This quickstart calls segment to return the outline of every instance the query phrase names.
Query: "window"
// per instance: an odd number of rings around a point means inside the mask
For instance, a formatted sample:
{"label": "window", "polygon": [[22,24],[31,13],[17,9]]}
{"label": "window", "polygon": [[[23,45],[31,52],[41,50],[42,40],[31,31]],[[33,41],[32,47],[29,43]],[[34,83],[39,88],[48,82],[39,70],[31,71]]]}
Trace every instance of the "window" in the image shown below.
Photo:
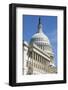
{"label": "window", "polygon": [[35,61],[36,59],[36,53],[34,53],[35,57]]}
{"label": "window", "polygon": [[36,61],[37,59],[37,53],[36,55]]}
{"label": "window", "polygon": [[33,58],[35,61],[35,52],[33,52]]}
{"label": "window", "polygon": [[40,55],[38,55],[38,60],[40,63]]}
{"label": "window", "polygon": [[41,55],[40,57],[40,63],[41,61]]}
{"label": "window", "polygon": [[43,56],[41,62],[43,65],[44,61]]}
{"label": "window", "polygon": [[38,62],[38,54],[36,52],[36,59]]}

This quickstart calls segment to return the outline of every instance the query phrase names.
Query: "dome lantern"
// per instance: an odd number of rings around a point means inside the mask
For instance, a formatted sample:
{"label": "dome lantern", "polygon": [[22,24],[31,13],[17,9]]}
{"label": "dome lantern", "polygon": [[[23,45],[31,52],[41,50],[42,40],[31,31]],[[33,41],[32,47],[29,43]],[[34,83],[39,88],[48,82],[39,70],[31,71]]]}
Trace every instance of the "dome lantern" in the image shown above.
{"label": "dome lantern", "polygon": [[38,33],[42,33],[42,27],[41,18],[39,17],[38,29]]}

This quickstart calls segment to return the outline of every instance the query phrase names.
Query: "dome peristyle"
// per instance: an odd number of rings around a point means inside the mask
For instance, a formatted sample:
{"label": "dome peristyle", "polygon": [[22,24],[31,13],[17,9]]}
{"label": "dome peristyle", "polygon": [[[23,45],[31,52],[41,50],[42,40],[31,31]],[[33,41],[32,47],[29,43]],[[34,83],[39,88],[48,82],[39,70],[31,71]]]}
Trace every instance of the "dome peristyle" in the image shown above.
{"label": "dome peristyle", "polygon": [[50,43],[48,38],[43,32],[39,32],[35,34],[32,36],[31,42],[35,43],[36,44],[43,44],[50,45]]}

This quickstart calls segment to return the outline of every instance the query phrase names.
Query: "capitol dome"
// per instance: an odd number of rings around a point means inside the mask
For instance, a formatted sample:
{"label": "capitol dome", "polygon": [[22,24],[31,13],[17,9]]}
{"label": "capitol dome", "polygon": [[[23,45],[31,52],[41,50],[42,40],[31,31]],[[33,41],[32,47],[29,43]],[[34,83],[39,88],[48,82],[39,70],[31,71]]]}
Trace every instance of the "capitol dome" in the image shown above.
{"label": "capitol dome", "polygon": [[50,42],[48,38],[44,33],[42,29],[42,25],[39,17],[38,31],[37,33],[33,35],[30,41],[30,44],[35,44],[39,47],[44,50],[51,51],[51,47]]}
{"label": "capitol dome", "polygon": [[36,44],[43,44],[50,45],[50,43],[48,38],[43,32],[39,32],[35,34],[32,36],[32,37],[31,41]]}

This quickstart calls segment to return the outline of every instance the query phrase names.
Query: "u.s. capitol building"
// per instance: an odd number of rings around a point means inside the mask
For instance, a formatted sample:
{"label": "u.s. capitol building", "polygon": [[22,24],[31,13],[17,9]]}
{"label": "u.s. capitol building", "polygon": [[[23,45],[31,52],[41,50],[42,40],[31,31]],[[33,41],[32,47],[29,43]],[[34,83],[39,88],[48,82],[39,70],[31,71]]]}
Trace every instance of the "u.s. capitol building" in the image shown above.
{"label": "u.s. capitol building", "polygon": [[50,42],[48,38],[44,33],[42,29],[42,24],[40,19],[39,17],[38,30],[36,33],[36,34],[33,35],[29,43],[29,44],[25,41],[23,41],[23,46],[24,54],[23,58],[24,56],[23,63],[23,69],[22,67],[23,71],[22,69],[24,75],[39,74],[54,73],[58,72],[57,71],[56,66],[54,64],[54,54],[52,50],[52,48]]}

